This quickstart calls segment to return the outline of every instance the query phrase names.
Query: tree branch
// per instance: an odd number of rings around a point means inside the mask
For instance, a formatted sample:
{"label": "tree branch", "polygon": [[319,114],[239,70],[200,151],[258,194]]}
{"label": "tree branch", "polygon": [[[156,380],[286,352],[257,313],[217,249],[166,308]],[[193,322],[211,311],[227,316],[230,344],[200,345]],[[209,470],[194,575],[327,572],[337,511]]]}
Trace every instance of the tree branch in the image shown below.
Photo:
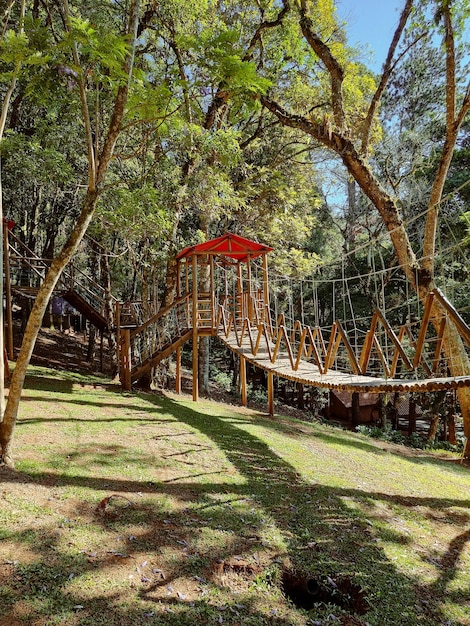
{"label": "tree branch", "polygon": [[313,30],[312,22],[307,13],[307,0],[301,0],[299,9],[300,13],[300,25],[302,33],[310,46],[325,65],[330,76],[331,84],[331,101],[335,123],[340,130],[346,130],[346,118],[344,109],[343,94],[343,90],[344,70],[332,53],[330,49]]}
{"label": "tree branch", "polygon": [[[96,156],[94,148],[93,135],[90,114],[87,101],[85,83],[82,72],[78,73],[78,81],[81,105],[83,119],[85,130],[85,136],[87,148],[88,162],[88,184],[90,191],[94,191],[96,183]],[[64,17],[65,26],[69,33],[71,32],[69,7],[68,0],[63,0]],[[73,41],[72,48],[72,53],[75,65],[78,69],[80,66],[80,61],[77,44]]]}
{"label": "tree branch", "polygon": [[400,20],[389,48],[386,60],[384,64],[380,82],[370,104],[363,128],[362,139],[361,152],[364,156],[366,154],[370,138],[372,123],[380,100],[396,63],[392,63],[394,55],[412,8],[414,0],[407,0],[404,8],[400,16]]}

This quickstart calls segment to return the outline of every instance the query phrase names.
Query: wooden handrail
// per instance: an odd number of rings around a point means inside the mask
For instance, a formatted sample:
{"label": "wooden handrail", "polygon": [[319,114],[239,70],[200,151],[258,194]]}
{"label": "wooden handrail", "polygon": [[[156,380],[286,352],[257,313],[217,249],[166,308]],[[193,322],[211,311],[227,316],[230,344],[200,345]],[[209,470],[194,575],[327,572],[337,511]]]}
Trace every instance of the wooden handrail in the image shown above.
{"label": "wooden handrail", "polygon": [[131,339],[136,337],[137,335],[156,322],[162,317],[182,303],[188,301],[192,298],[192,293],[190,294],[186,294],[181,296],[175,300],[169,305],[161,309],[147,321],[138,327],[132,330],[131,335]]}

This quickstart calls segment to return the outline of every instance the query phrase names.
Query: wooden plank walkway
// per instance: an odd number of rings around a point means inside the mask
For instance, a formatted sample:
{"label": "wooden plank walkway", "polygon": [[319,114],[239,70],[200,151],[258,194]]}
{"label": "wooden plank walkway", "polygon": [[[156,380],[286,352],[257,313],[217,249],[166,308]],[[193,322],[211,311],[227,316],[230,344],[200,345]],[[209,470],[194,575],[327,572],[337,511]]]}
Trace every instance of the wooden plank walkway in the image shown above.
{"label": "wooden plank walkway", "polygon": [[[236,334],[232,331],[226,337],[223,331],[218,334],[219,339],[232,351],[245,357],[247,361],[259,368],[276,375],[302,384],[321,388],[363,393],[370,392],[421,392],[451,389],[470,385],[470,376],[421,379],[393,379],[381,378],[365,375],[356,375],[330,370],[325,374],[321,374],[316,364],[301,359],[297,370],[293,369],[287,353],[279,350],[275,363],[271,362],[267,349],[261,343],[255,357],[252,350],[248,335],[243,337],[241,348],[238,344]],[[272,352],[275,347],[272,343]]]}

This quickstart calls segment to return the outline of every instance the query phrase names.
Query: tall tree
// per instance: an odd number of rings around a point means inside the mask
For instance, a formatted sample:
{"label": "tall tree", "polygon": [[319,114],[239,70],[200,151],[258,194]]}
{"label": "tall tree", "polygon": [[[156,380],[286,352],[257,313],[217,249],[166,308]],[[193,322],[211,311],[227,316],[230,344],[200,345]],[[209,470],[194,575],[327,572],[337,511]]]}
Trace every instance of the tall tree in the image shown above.
{"label": "tall tree", "polygon": [[[5,49],[14,44],[23,50],[21,54],[16,56],[12,59],[13,63],[13,68],[11,72],[10,79],[3,98],[0,114],[0,144],[3,139],[11,98],[14,92],[22,63],[25,59],[24,52],[24,27],[25,1],[21,0],[19,4],[18,34],[8,28],[9,25],[10,13],[13,7],[13,3],[11,3],[5,12],[5,21],[2,25],[2,35],[1,48]],[[3,269],[0,273],[0,420],[3,419],[5,408],[5,377],[4,379],[5,365],[4,334],[3,329],[4,325],[3,312],[4,289],[3,274]],[[3,258],[4,254],[3,245],[3,222],[4,218],[3,203],[2,172],[1,154],[0,157],[0,225],[2,229],[2,234],[0,244],[0,261],[3,265]]]}
{"label": "tall tree", "polygon": [[[261,98],[264,105],[286,126],[301,129],[339,156],[348,171],[378,211],[388,231],[402,269],[422,300],[433,288],[433,282],[436,231],[439,205],[454,149],[462,124],[470,108],[470,83],[459,89],[458,60],[456,53],[456,27],[460,37],[467,17],[465,3],[444,1],[420,3],[414,0],[406,0],[395,31],[377,88],[370,99],[368,108],[362,112],[351,106],[352,65],[346,62],[342,38],[335,27],[324,30],[325,24],[318,21],[318,12],[323,3],[299,0],[296,5],[299,28],[313,58],[320,62],[316,78],[322,80],[322,102],[311,101],[308,113],[304,102],[295,101],[285,92],[273,89],[270,95]],[[413,10],[415,19],[420,18],[422,25],[422,33],[438,31],[441,35],[446,64],[445,71],[445,135],[434,179],[429,194],[427,214],[421,259],[416,256],[402,217],[399,198],[377,178],[368,160],[372,144],[371,139],[381,97],[403,51],[398,55],[398,45]],[[443,346],[453,375],[470,375],[470,364],[460,338],[453,325],[448,325]],[[464,420],[465,434],[470,441],[470,388],[460,388],[458,392]],[[433,321],[438,324],[443,312],[436,305],[433,309]],[[434,12],[430,21],[425,13],[418,10],[423,7]],[[466,456],[470,456],[470,442],[466,451]]]}
{"label": "tall tree", "polygon": [[[106,176],[121,131],[131,84],[140,14],[140,0],[131,0],[127,14],[123,16],[123,29],[121,33],[101,33],[94,29],[83,19],[72,17],[67,0],[63,0],[61,19],[64,26],[62,38],[58,48],[64,50],[63,65],[73,67],[81,107],[88,166],[88,182],[80,214],[65,244],[53,260],[45,279],[40,288],[27,324],[22,344],[10,385],[8,401],[0,428],[0,450],[2,462],[13,467],[12,439],[27,368],[48,302],[63,270],[72,257],[85,233],[95,210],[98,199],[103,190]],[[111,85],[114,93],[110,118],[102,145],[95,142],[87,83],[89,70],[97,72],[103,71]],[[66,58],[70,49],[70,59]],[[86,65],[85,60],[91,65]]]}

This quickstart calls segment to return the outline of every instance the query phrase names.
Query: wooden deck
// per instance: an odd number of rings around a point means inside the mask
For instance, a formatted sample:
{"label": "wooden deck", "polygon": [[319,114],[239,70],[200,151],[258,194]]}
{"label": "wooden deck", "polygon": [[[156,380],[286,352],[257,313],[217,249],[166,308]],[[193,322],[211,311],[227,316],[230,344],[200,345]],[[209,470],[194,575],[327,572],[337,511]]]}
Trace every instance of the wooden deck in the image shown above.
{"label": "wooden deck", "polygon": [[218,336],[230,350],[242,356],[253,365],[277,376],[306,385],[315,386],[320,388],[362,393],[371,392],[421,392],[451,389],[470,385],[470,377],[466,376],[459,377],[416,379],[379,378],[366,375],[356,375],[330,370],[325,374],[321,374],[316,364],[302,360],[296,371],[292,367],[288,354],[280,351],[274,363],[271,362],[267,349],[260,345],[256,356],[253,354],[249,338],[245,336],[240,347],[234,332],[230,332],[226,337],[222,331]]}

